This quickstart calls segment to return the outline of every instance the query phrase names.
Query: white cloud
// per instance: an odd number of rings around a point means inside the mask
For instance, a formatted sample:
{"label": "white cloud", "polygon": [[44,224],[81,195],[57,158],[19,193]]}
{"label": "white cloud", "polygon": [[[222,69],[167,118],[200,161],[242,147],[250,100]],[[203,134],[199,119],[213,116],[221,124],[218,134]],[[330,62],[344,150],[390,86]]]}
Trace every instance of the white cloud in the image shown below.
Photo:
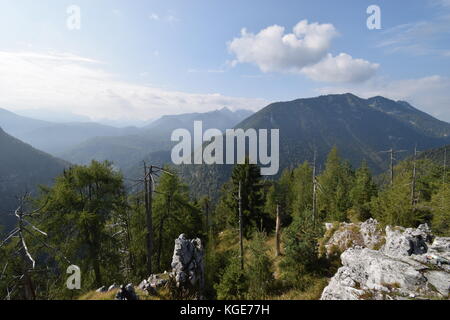
{"label": "white cloud", "polygon": [[211,94],[198,94],[166,90],[155,87],[121,81],[117,76],[103,70],[101,63],[95,60],[70,54],[24,52],[0,52],[0,107],[14,110],[43,108],[71,112],[76,114],[88,116],[94,119],[146,119],[153,118],[166,114],[175,114],[189,112],[205,112],[226,106],[232,109],[239,109],[243,108],[257,110],[269,103],[265,100],[244,98],[228,97],[217,93]]}
{"label": "white cloud", "polygon": [[339,34],[332,24],[309,23],[305,20],[301,20],[293,29],[293,33],[285,33],[285,28],[277,25],[267,27],[256,34],[250,33],[244,28],[241,32],[241,36],[232,40],[228,45],[229,51],[237,57],[231,63],[233,67],[240,63],[250,63],[259,67],[262,72],[279,72],[302,73],[316,81],[335,82],[348,82],[365,80],[373,76],[378,66],[362,59],[353,59],[350,55],[343,53],[335,57],[330,54],[331,42]]}
{"label": "white cloud", "polygon": [[322,88],[318,90],[321,94],[342,93],[351,92],[359,96],[366,98],[380,95],[395,100],[403,100],[408,102],[417,108],[434,116],[439,119],[450,122],[450,78],[437,75],[433,75],[425,77],[413,79],[395,80],[391,80],[383,78],[379,78],[373,79],[364,84],[344,87],[330,87]]}
{"label": "white cloud", "polygon": [[335,57],[330,54],[320,62],[312,66],[303,68],[301,72],[305,74],[310,78],[316,81],[329,82],[337,82],[341,83],[348,82],[358,82],[365,81],[373,76],[376,72],[379,66],[378,64],[371,63],[362,59],[353,59],[349,54],[342,53]]}
{"label": "white cloud", "polygon": [[298,72],[304,67],[319,62],[326,54],[330,47],[332,38],[336,37],[337,33],[333,25],[329,24],[309,23],[304,19],[293,28],[293,33],[285,34],[285,28],[277,25],[274,25],[262,30],[257,34],[249,33],[243,28],[240,37],[233,40],[228,44],[229,50],[237,56],[233,63],[252,63],[256,65],[264,72],[281,71]]}

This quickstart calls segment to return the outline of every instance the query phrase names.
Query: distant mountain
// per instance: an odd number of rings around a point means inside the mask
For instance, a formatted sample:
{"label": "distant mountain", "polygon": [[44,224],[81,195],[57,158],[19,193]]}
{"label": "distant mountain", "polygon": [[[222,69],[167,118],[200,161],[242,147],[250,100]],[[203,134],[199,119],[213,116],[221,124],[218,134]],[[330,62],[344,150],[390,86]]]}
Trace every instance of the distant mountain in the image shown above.
{"label": "distant mountain", "polygon": [[0,220],[0,224],[8,228],[14,220],[11,214],[17,205],[16,196],[20,196],[27,192],[31,192],[36,191],[37,185],[42,184],[47,185],[51,184],[54,178],[63,172],[63,169],[69,165],[67,162],[53,157],[41,151],[35,149],[29,145],[11,136],[0,128]]}
{"label": "distant mountain", "polygon": [[118,128],[91,122],[56,123],[25,117],[0,108],[0,125],[6,132],[38,149],[55,155],[71,148],[92,138],[102,136],[119,136],[135,134],[139,132],[139,129],[134,127]]}
{"label": "distant mountain", "polygon": [[37,120],[32,118],[21,116],[7,110],[0,108],[0,127],[5,131],[14,136],[21,135],[27,132],[48,126],[53,123],[41,120]]}
{"label": "distant mountain", "polygon": [[137,134],[114,137],[96,137],[78,145],[65,152],[57,153],[58,156],[70,162],[83,164],[88,163],[93,159],[101,161],[106,160],[112,161],[126,172],[142,161],[146,157],[155,152],[169,152],[173,144],[171,141],[171,134],[176,129],[183,128],[193,132],[194,121],[202,121],[204,130],[211,128],[216,128],[222,130],[233,127],[238,123],[253,113],[247,110],[231,111],[224,107],[223,109],[204,113],[193,113],[176,115],[164,116],[139,130]]}
{"label": "distant mountain", "polygon": [[39,128],[17,135],[17,137],[39,149],[52,154],[57,155],[64,151],[68,150],[77,145],[85,142],[91,139],[99,137],[115,137],[139,133],[139,129],[134,127],[122,128],[118,128],[96,123],[87,122],[85,123],[67,123],[53,124]]}
{"label": "distant mountain", "polygon": [[253,112],[248,110],[238,110],[233,112],[227,108],[224,108],[219,110],[203,113],[192,113],[176,115],[170,115],[164,116],[143,128],[149,130],[156,129],[159,131],[166,131],[167,133],[179,128],[184,128],[191,129],[194,121],[202,121],[204,128],[215,128],[221,130],[230,129],[243,120],[253,114]]}
{"label": "distant mountain", "polygon": [[[348,159],[354,166],[358,166],[365,159],[376,173],[387,168],[387,155],[379,152],[392,148],[410,150],[417,144],[422,150],[441,146],[450,143],[450,124],[436,119],[427,114],[420,111],[405,102],[398,102],[381,97],[376,97],[369,99],[363,99],[351,94],[342,95],[330,95],[284,102],[273,103],[238,124],[235,128],[250,129],[280,129],[280,173],[285,168],[296,166],[305,161],[312,161],[314,150],[318,152],[318,165],[322,168],[328,153],[333,146],[337,146],[343,158]],[[184,165],[180,167],[181,172],[192,185],[194,190],[201,194],[218,188],[230,175],[231,166]]]}
{"label": "distant mountain", "polygon": [[61,110],[54,110],[42,108],[36,109],[27,109],[23,110],[15,111],[16,114],[30,118],[41,120],[54,123],[64,123],[85,122],[92,122],[90,118],[86,116],[75,114],[69,111]]}

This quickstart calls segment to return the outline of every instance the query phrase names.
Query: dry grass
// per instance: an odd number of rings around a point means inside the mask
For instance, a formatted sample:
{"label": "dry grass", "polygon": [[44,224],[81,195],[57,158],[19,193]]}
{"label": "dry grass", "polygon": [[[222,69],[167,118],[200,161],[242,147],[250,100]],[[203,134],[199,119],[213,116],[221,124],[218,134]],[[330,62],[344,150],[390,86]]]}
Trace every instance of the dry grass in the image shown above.
{"label": "dry grass", "polygon": [[268,299],[279,300],[319,300],[325,287],[328,285],[328,278],[321,278],[314,282],[312,286],[307,289],[308,290],[303,291],[292,289],[280,295],[272,296]]}
{"label": "dry grass", "polygon": [[[117,293],[118,289],[103,293],[100,293],[95,291],[91,291],[87,293],[80,296],[77,300],[92,300],[97,301],[110,300],[114,300]],[[140,300],[170,300],[170,296],[168,288],[162,288],[158,289],[157,295],[151,296],[153,295],[148,295],[148,293],[139,289],[135,288],[137,294]]]}

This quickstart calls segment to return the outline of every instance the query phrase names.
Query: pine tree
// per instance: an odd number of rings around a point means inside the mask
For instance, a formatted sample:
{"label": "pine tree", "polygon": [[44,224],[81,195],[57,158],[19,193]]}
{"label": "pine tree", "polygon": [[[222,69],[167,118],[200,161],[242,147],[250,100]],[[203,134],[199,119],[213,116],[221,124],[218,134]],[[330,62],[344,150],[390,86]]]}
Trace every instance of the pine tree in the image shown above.
{"label": "pine tree", "polygon": [[292,185],[293,203],[293,216],[299,216],[304,213],[308,210],[312,210],[313,184],[313,170],[307,161],[300,166],[294,170],[294,173]]}
{"label": "pine tree", "polygon": [[248,281],[243,271],[240,266],[240,261],[238,252],[231,257],[231,258],[221,277],[221,281],[215,286],[217,293],[217,298],[220,300],[244,300],[248,290]]}
{"label": "pine tree", "polygon": [[318,195],[318,202],[321,215],[330,221],[344,221],[347,217],[347,210],[351,208],[351,202],[349,198],[349,192],[353,183],[354,175],[350,165],[348,162],[343,162],[340,157],[337,149],[335,146],[328,155],[325,167],[325,171],[318,178],[320,185],[320,191]]}
{"label": "pine tree", "polygon": [[450,188],[448,183],[444,183],[436,194],[432,198],[431,204],[433,209],[433,213],[432,228],[434,232],[438,235],[448,237],[450,236]]}
{"label": "pine tree", "polygon": [[360,221],[364,221],[371,217],[370,210],[370,203],[372,199],[377,196],[377,187],[373,180],[369,169],[366,161],[363,161],[360,167],[356,170],[355,177],[355,181],[353,187],[350,192],[350,197],[355,215],[355,219]]}
{"label": "pine tree", "polygon": [[272,287],[274,279],[272,267],[273,265],[268,253],[269,249],[266,243],[266,236],[260,232],[256,232],[249,244],[249,257],[247,265],[245,269],[246,278],[248,279],[248,288],[247,299],[254,300],[259,300],[266,299]]}
{"label": "pine tree", "polygon": [[244,228],[244,236],[249,237],[252,231],[270,228],[273,223],[264,212],[264,202],[261,177],[259,167],[253,164],[249,164],[247,159],[245,164],[235,166],[232,173],[231,183],[229,184],[224,197],[225,204],[229,209],[229,215],[228,220],[229,224],[235,227],[238,225],[238,202],[237,200],[239,187],[239,183],[241,183],[241,189],[242,205]]}
{"label": "pine tree", "polygon": [[322,260],[319,256],[318,249],[318,239],[323,236],[323,231],[321,225],[314,225],[311,219],[311,212],[306,212],[299,216],[295,216],[293,222],[287,229],[283,238],[284,240],[285,255],[280,265],[282,273],[282,277],[296,288],[302,290],[306,289],[309,284],[308,280],[312,276],[321,272],[321,266]]}
{"label": "pine tree", "polygon": [[272,183],[267,193],[266,198],[265,207],[265,211],[268,217],[274,221],[275,221],[276,217],[277,206],[279,206],[279,210],[281,211],[282,220],[283,224],[289,223],[292,215],[293,200],[295,196],[293,193],[293,181],[294,175],[292,171],[287,169],[283,171],[283,172],[279,180]]}

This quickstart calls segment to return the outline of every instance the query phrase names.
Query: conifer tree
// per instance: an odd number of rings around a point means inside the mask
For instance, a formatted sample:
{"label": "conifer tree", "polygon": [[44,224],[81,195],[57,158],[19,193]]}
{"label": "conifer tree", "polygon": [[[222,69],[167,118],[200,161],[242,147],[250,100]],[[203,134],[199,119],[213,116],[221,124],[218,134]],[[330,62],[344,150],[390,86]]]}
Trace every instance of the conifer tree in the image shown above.
{"label": "conifer tree", "polygon": [[353,172],[349,163],[347,162],[343,162],[339,155],[338,150],[335,146],[329,154],[325,166],[325,170],[319,177],[320,191],[318,195],[319,210],[321,211],[321,215],[330,221],[345,221],[347,216],[347,211],[351,206],[351,202],[349,198],[349,193],[354,179]]}
{"label": "conifer tree", "polygon": [[371,217],[370,210],[370,203],[373,197],[377,196],[377,187],[373,180],[369,169],[366,161],[363,161],[360,167],[356,170],[355,177],[355,181],[353,186],[350,192],[350,198],[356,215],[356,219],[360,221],[364,221]]}

